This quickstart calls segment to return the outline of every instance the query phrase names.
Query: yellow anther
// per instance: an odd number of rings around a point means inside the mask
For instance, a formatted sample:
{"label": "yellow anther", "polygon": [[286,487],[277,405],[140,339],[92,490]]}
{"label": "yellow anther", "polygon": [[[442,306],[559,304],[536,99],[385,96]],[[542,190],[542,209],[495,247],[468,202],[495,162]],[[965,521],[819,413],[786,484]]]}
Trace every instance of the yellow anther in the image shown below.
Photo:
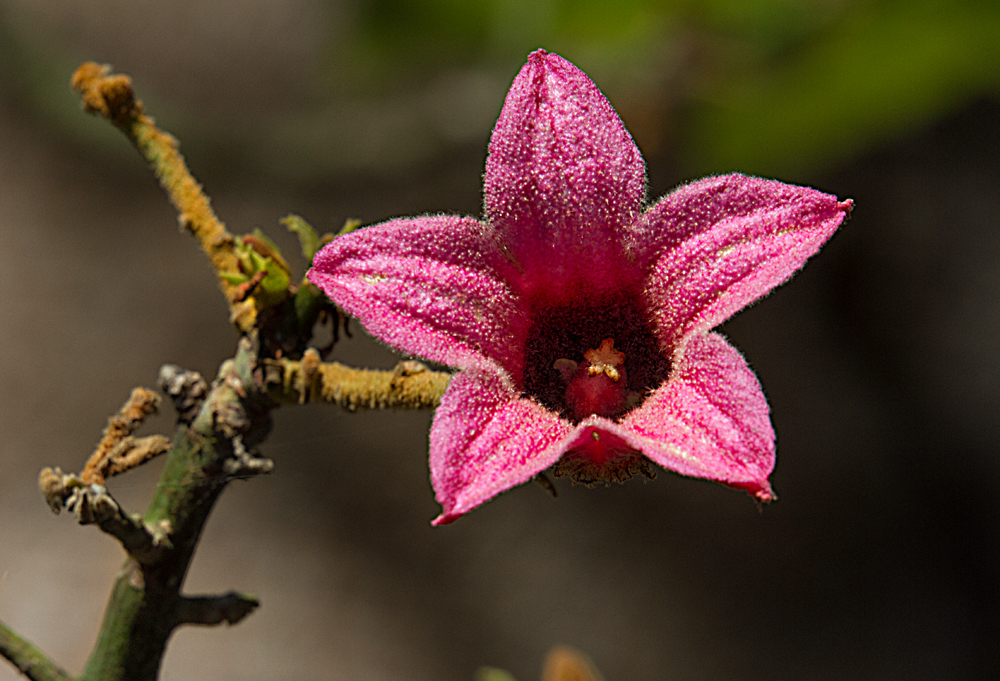
{"label": "yellow anther", "polygon": [[593,377],[604,373],[611,379],[617,382],[621,376],[618,368],[624,363],[625,354],[614,349],[614,342],[611,337],[603,340],[599,348],[587,350],[583,356],[589,364],[588,369],[588,374]]}

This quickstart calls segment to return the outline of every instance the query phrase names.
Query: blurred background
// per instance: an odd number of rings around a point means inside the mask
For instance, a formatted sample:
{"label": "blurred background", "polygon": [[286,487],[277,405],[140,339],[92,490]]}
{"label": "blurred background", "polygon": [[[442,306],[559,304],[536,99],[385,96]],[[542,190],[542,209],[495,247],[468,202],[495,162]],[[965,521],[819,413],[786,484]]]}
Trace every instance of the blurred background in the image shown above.
{"label": "blurred background", "polygon": [[[262,598],[261,610],[234,628],[179,629],[167,652],[161,675],[166,681],[286,679],[471,680],[480,664],[507,668],[523,681],[537,677],[546,649],[564,642],[588,652],[609,681],[752,679],[997,679],[1000,615],[1000,4],[968,0],[482,0],[1,0],[0,34],[0,617],[75,673],[86,659],[123,554],[113,539],[50,513],[36,489],[37,471],[46,464],[77,471],[134,384],[154,386],[159,366],[168,361],[212,375],[237,341],[211,273],[138,155],[110,125],[82,113],[67,80],[82,59],[106,62],[131,76],[149,111],[174,134],[231,232],[265,229],[293,260],[299,251],[277,220],[294,211],[325,232],[353,217],[368,222],[433,210],[478,214],[486,145],[507,88],[531,49],[558,51],[590,74],[616,106],[647,159],[651,199],[689,178],[736,170],[814,186],[856,201],[854,217],[794,281],[722,327],[759,375],[772,406],[780,453],[772,481],[780,499],[759,512],[744,494],[662,472],[655,481],[588,490],[559,479],[556,501],[535,484],[514,489],[445,529],[428,526],[437,509],[428,480],[425,444],[431,413],[346,413],[322,406],[280,410],[264,453],[278,464],[272,476],[230,486],[209,523],[188,579],[188,593],[244,590]],[[391,367],[397,359],[355,327],[334,358],[357,366]],[[158,462],[109,485],[126,509],[139,512],[153,495]],[[145,431],[170,431],[169,406]],[[0,680],[20,678],[0,663]]]}

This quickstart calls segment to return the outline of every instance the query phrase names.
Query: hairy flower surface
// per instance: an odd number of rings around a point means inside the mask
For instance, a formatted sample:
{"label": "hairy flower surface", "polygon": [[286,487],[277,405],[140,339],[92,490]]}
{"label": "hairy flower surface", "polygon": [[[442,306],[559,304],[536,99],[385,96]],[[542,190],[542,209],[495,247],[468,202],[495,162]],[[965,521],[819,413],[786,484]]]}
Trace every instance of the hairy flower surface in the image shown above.
{"label": "hairy flower surface", "polygon": [[738,351],[710,330],[790,277],[838,229],[853,204],[815,190],[741,175],[710,177],[681,187],[651,205],[644,207],[645,167],[641,154],[608,101],[583,72],[561,57],[541,50],[533,53],[512,84],[491,139],[485,174],[484,219],[445,215],[396,219],[339,237],[317,254],[308,278],[375,336],[399,350],[459,369],[436,411],[430,435],[430,478],[443,511],[433,524],[449,523],[498,494],[549,469],[583,483],[624,480],[637,472],[652,476],[649,461],[681,474],[714,480],[769,502],[774,496],[768,480],[775,463],[775,437],[760,384]]}

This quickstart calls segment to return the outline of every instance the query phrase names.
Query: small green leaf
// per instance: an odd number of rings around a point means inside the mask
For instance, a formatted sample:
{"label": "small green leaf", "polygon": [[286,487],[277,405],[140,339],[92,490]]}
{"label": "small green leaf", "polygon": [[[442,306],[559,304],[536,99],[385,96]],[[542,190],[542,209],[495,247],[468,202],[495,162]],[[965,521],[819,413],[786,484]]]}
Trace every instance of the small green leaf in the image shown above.
{"label": "small green leaf", "polygon": [[266,268],[267,274],[261,282],[259,289],[264,293],[268,300],[272,299],[283,300],[287,295],[289,285],[290,281],[287,273],[280,268],[275,267]]}
{"label": "small green leaf", "polygon": [[262,270],[266,270],[269,262],[268,258],[251,249],[247,251],[247,256],[251,263],[251,273],[255,273]]}
{"label": "small green leaf", "polygon": [[246,275],[238,273],[220,272],[218,276],[229,283],[235,285],[239,285],[249,280],[249,279]]}
{"label": "small green leaf", "polygon": [[259,229],[256,229],[252,235],[244,235],[241,240],[244,246],[253,250],[264,257],[272,261],[282,268],[288,273],[290,273],[290,267],[281,254],[280,250],[274,242],[269,238]]}
{"label": "small green leaf", "polygon": [[[278,253],[272,250],[270,240],[259,235],[243,236],[236,251],[241,263],[241,268],[245,275],[243,281],[236,281],[236,275],[230,275],[227,280],[239,285],[262,271],[266,273],[254,290],[253,294],[259,309],[270,308],[286,300],[289,295],[290,278],[287,265]],[[269,255],[262,255],[261,250],[265,251]]]}
{"label": "small green leaf", "polygon": [[301,217],[295,214],[291,214],[279,220],[288,230],[297,235],[304,256],[308,262],[312,261],[321,244],[319,235],[311,225]]}
{"label": "small green leaf", "polygon": [[245,275],[249,278],[256,272],[254,262],[250,254],[253,251],[238,241],[238,246],[235,251],[240,264],[240,268]]}
{"label": "small green leaf", "polygon": [[253,236],[264,244],[274,253],[278,253],[281,251],[274,242],[259,228],[255,228],[253,232]]}

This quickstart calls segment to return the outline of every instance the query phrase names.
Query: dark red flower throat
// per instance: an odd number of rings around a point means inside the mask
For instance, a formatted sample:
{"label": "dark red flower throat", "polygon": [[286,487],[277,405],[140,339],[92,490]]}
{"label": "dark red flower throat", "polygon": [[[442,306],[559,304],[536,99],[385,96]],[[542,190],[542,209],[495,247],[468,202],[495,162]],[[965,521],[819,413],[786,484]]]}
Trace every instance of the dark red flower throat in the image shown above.
{"label": "dark red flower throat", "polygon": [[557,306],[536,308],[525,347],[525,367],[523,392],[575,424],[594,414],[616,420],[641,402],[650,390],[663,383],[669,373],[670,363],[660,350],[651,325],[649,313],[641,303],[642,297],[632,290],[595,301],[586,299]]}

